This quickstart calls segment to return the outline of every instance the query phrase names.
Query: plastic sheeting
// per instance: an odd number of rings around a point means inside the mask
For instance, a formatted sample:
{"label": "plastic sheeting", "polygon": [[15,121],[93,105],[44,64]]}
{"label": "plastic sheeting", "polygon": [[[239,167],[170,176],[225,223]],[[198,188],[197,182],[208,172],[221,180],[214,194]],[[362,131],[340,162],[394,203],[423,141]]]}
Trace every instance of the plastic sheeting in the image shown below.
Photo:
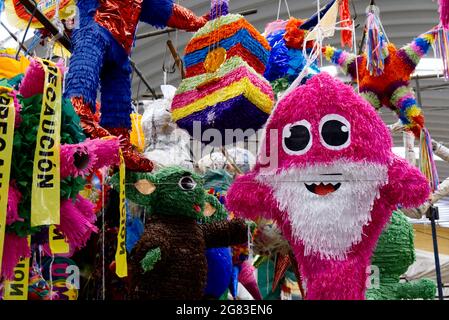
{"label": "plastic sheeting", "polygon": [[163,85],[161,88],[164,98],[163,99],[144,101],[144,113],[142,117],[142,126],[144,133],[146,142],[144,156],[153,161],[157,167],[162,167],[176,165],[193,170],[193,164],[190,157],[189,147],[190,143],[190,137],[188,133],[180,128],[172,121],[170,111],[170,106],[177,88],[169,85]]}
{"label": "plastic sheeting", "polygon": [[[222,169],[226,169],[233,172],[232,166],[226,158],[222,152],[213,152],[205,156],[199,160],[198,165],[200,171],[204,173],[209,170]],[[254,166],[255,162],[255,156],[250,152],[251,151],[236,147],[227,149],[228,156],[232,159],[238,168],[243,172],[247,172]]]}

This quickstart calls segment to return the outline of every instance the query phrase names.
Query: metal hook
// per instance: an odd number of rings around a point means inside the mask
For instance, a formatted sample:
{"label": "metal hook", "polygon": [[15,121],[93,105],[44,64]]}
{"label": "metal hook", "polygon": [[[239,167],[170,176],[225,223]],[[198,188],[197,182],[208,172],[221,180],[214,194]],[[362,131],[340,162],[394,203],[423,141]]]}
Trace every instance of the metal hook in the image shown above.
{"label": "metal hook", "polygon": [[[166,65],[166,61],[167,53],[169,49],[166,45],[165,49],[164,56],[163,60],[162,71],[169,74],[172,74],[176,72],[176,61],[174,61],[172,66],[168,69],[167,69]],[[169,37],[170,39],[170,36]]]}

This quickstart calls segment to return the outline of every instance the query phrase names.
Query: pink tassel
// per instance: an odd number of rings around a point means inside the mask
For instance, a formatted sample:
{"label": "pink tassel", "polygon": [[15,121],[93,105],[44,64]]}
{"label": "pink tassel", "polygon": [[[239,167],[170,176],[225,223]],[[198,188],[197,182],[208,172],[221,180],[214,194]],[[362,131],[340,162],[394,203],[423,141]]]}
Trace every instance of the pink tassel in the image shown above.
{"label": "pink tassel", "polygon": [[37,60],[32,59],[20,86],[20,94],[25,98],[29,98],[37,94],[43,93],[45,74],[43,68]]}
{"label": "pink tassel", "polygon": [[86,199],[79,195],[78,194],[77,199],[77,200],[75,204],[76,208],[87,218],[90,223],[94,224],[96,220],[95,210],[95,205],[90,201]]}
{"label": "pink tassel", "polygon": [[2,276],[7,280],[12,280],[14,277],[14,269],[18,263],[21,257],[26,258],[31,256],[30,248],[28,244],[27,238],[23,238],[18,236],[14,233],[5,233],[4,248],[2,264]]}
{"label": "pink tassel", "polygon": [[85,202],[81,203],[81,208],[90,212],[81,212],[77,205],[80,199],[77,199],[75,203],[71,200],[66,200],[61,203],[61,222],[58,228],[65,236],[68,243],[69,243],[71,251],[81,248],[86,245],[87,242],[90,237],[92,232],[98,232],[97,227],[91,222],[93,213],[94,205],[92,204],[89,208]]}
{"label": "pink tassel", "polygon": [[[44,87],[45,77],[45,73],[41,64],[36,60],[32,59],[27,69],[26,73],[22,82],[19,90],[21,95],[25,98],[29,98],[37,94],[43,93]],[[64,71],[63,64],[60,60],[56,65],[62,72]]]}
{"label": "pink tassel", "polygon": [[439,0],[439,8],[440,18],[440,22],[443,27],[443,28],[447,30],[449,27],[449,0]]}
{"label": "pink tassel", "polygon": [[248,261],[244,261],[241,267],[241,270],[239,274],[238,280],[253,297],[256,300],[262,300],[262,297],[255,278],[254,273],[254,269],[255,269]]}
{"label": "pink tassel", "polygon": [[9,225],[17,221],[23,221],[23,219],[19,217],[18,211],[18,207],[21,200],[22,196],[19,190],[18,190],[14,181],[13,180],[10,184],[8,194],[8,202],[7,211],[6,224]]}

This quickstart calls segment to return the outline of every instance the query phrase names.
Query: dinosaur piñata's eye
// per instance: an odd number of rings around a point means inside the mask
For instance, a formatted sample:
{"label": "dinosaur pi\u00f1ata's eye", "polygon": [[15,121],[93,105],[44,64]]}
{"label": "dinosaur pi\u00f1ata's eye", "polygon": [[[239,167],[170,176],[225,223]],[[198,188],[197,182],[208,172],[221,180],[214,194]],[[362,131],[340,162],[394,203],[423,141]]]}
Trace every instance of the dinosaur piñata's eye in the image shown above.
{"label": "dinosaur pi\u00f1ata's eye", "polygon": [[180,188],[186,191],[188,191],[192,190],[197,186],[197,182],[191,177],[189,176],[185,176],[180,179],[178,184]]}
{"label": "dinosaur pi\u00f1ata's eye", "polygon": [[350,142],[350,123],[343,117],[339,115],[335,114],[329,114],[321,119],[319,128],[320,132],[320,138],[322,145],[331,150],[340,150],[345,148],[349,146]]}
{"label": "dinosaur pi\u00f1ata's eye", "polygon": [[286,125],[283,130],[282,141],[284,151],[288,154],[293,155],[301,155],[307,152],[311,148],[312,144],[311,125],[307,120],[301,120],[301,121],[291,124]]}

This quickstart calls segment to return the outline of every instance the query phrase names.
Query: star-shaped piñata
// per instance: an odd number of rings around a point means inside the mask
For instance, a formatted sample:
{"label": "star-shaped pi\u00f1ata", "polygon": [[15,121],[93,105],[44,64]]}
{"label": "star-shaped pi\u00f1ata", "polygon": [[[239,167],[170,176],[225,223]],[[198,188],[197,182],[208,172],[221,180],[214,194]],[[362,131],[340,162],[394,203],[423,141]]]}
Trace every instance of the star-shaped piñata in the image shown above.
{"label": "star-shaped pi\u00f1ata", "polygon": [[422,57],[428,52],[435,40],[435,31],[431,30],[417,37],[409,44],[399,49],[396,48],[394,44],[388,43],[384,49],[384,56],[385,56],[383,72],[379,75],[374,74],[369,71],[367,67],[367,57],[365,53],[357,56],[354,54],[329,46],[324,47],[323,51],[326,59],[339,66],[345,74],[349,74],[353,81],[358,81],[361,95],[377,109],[383,106],[386,106],[395,112],[407,130],[412,131],[416,137],[419,137],[421,130],[424,126],[424,115],[419,105],[417,104],[414,92],[410,84],[411,76]]}

